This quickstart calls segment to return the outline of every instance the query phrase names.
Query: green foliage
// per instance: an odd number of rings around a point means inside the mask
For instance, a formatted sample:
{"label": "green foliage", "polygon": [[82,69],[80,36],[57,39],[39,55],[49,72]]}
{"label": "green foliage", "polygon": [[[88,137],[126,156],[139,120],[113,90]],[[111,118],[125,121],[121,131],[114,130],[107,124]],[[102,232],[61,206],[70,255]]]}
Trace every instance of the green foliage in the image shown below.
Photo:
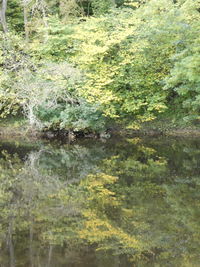
{"label": "green foliage", "polygon": [[[197,2],[191,0],[183,1],[152,0],[146,1],[128,1],[122,2],[109,0],[99,1],[82,1],[68,0],[54,3],[50,1],[47,5],[52,7],[51,13],[44,2],[39,7],[36,2],[27,3],[28,22],[25,26],[26,34],[26,41],[30,41],[27,47],[23,46],[21,38],[17,35],[8,34],[2,43],[4,47],[0,56],[2,64],[1,73],[1,117],[15,113],[19,102],[23,107],[28,95],[26,86],[30,83],[33,89],[32,96],[36,95],[33,101],[37,102],[37,95],[42,97],[43,103],[39,100],[37,105],[33,104],[32,112],[39,116],[41,121],[47,120],[46,126],[53,129],[68,128],[81,129],[81,121],[83,129],[99,129],[104,117],[130,128],[137,128],[143,123],[159,118],[162,113],[169,114],[175,104],[178,112],[178,117],[187,121],[198,121],[200,108],[199,103],[199,79],[198,70],[200,62],[199,49],[199,6]],[[58,72],[53,75],[54,79],[41,76],[41,70],[45,68],[45,62],[57,64],[57,68],[67,61],[83,74],[84,78],[79,84],[69,85]],[[43,93],[52,91],[53,98],[57,97],[56,106],[52,107],[49,103],[55,100],[45,99]],[[74,100],[60,101],[63,94]],[[20,80],[21,86],[14,82]],[[25,90],[24,102],[22,95]],[[89,16],[93,12],[95,16]],[[28,71],[28,75],[24,69]]]}
{"label": "green foliage", "polygon": [[16,35],[12,32],[6,34],[6,36],[2,33],[0,33],[0,92],[0,118],[4,118],[10,115],[16,115],[20,108],[21,102],[20,104],[19,100],[16,95],[16,90],[15,83],[20,77],[21,72],[26,69],[30,69],[34,70],[35,68],[33,61],[30,56],[26,51],[26,47],[21,37]]}
{"label": "green foliage", "polygon": [[[194,33],[198,32],[198,17],[197,4],[187,1],[179,6],[172,3],[172,2],[160,1],[150,1],[136,11],[128,9],[120,11],[116,10],[108,15],[100,18],[91,18],[84,23],[71,27],[72,33],[68,38],[68,45],[66,45],[71,48],[66,50],[66,56],[81,67],[86,73],[87,81],[82,91],[83,95],[90,101],[101,103],[106,116],[117,119],[119,122],[125,120],[129,127],[135,127],[140,123],[146,121],[153,120],[173,104],[169,101],[174,90],[163,90],[164,83],[170,71],[175,79],[173,68],[174,62],[172,58],[180,59],[176,52],[181,54],[184,60],[184,54],[180,50],[185,46],[183,45],[185,36],[193,45],[196,52],[197,49],[198,35]],[[174,100],[184,107],[189,106],[188,102],[193,103],[194,113],[198,111],[197,104],[198,100],[195,102],[190,93],[186,97],[185,101],[179,97]],[[184,64],[189,66],[193,64],[195,70],[198,60],[195,55],[196,64],[191,63],[187,60]],[[198,91],[198,85],[193,83],[194,89]],[[185,77],[183,67],[180,74]],[[192,42],[194,35],[197,40],[197,42]]]}
{"label": "green foliage", "polygon": [[28,119],[31,126],[41,128],[39,129],[58,130],[65,130],[79,132],[88,132],[92,131],[97,132],[104,130],[105,122],[100,109],[97,105],[89,103],[80,96],[79,92],[79,88],[83,83],[83,77],[80,71],[79,71],[69,64],[65,62],[60,63],[46,63],[41,69],[36,72],[25,71],[21,73],[21,77],[16,84],[16,94],[19,101],[23,106],[24,112]]}
{"label": "green foliage", "polygon": [[93,12],[96,15],[101,15],[107,13],[110,9],[110,8],[115,6],[115,1],[113,0],[102,0],[100,1],[96,0],[92,0],[91,4]]}
{"label": "green foliage", "polygon": [[66,61],[69,59],[69,55],[73,53],[73,49],[72,44],[70,41],[70,36],[73,32],[73,28],[72,26],[73,24],[68,22],[68,24],[67,25],[61,21],[58,17],[53,16],[48,18],[48,27],[42,27],[40,26],[37,31],[38,33],[37,38],[34,38],[32,43],[30,45],[31,52],[34,57],[39,61],[40,61],[42,57],[44,59],[50,61],[56,62],[61,61]]}
{"label": "green foliage", "polygon": [[[170,71],[170,76],[166,80],[166,89],[172,89],[178,97],[176,98],[174,102],[180,105],[182,109],[185,113],[184,119],[188,121],[199,120],[200,104],[200,96],[199,92],[200,84],[199,72],[200,62],[200,51],[199,47],[200,39],[198,34],[197,34],[200,29],[199,18],[200,20],[200,14],[197,9],[199,4],[192,1],[187,1],[182,5],[181,10],[183,10],[182,17],[184,20],[179,27],[180,34],[180,38],[177,42],[176,46],[176,52],[172,58],[173,66]],[[190,11],[188,14],[188,10]]]}
{"label": "green foliage", "polygon": [[83,16],[84,14],[84,9],[82,5],[82,0],[63,0],[65,1],[60,1],[59,9],[62,20],[68,21],[70,18],[75,17]]}
{"label": "green foliage", "polygon": [[43,123],[43,127],[46,128],[56,130],[71,130],[75,132],[100,132],[105,130],[105,121],[102,116],[102,112],[100,112],[99,108],[93,104],[88,103],[80,98],[77,103],[65,103],[58,105],[55,109],[55,107],[50,108],[38,107],[38,111],[36,114],[39,120]]}
{"label": "green foliage", "polygon": [[13,30],[22,32],[24,28],[23,15],[23,9],[22,4],[20,0],[11,0],[13,1],[8,1],[7,17],[8,19],[9,28],[11,28],[13,32]]}
{"label": "green foliage", "polygon": [[[122,12],[114,11],[111,15],[98,18],[92,18],[82,24],[72,27],[74,31],[68,39],[68,44],[74,45],[71,50],[74,52],[70,55],[70,51],[66,51],[66,55],[71,57],[71,61],[76,62],[86,73],[87,80],[86,84],[82,89],[82,94],[90,101],[100,103],[103,107],[106,116],[113,118],[120,118],[120,120],[126,118],[137,119],[143,121],[152,119],[166,108],[165,102],[166,92],[161,90],[162,86],[160,82],[167,72],[169,67],[168,57],[171,52],[171,47],[165,47],[165,44],[158,46],[157,42],[161,43],[164,36],[163,32],[158,33],[151,41],[151,32],[149,32],[149,27],[138,18],[133,16],[133,11],[129,10],[125,10]],[[161,23],[157,20],[157,26]],[[155,35],[152,29],[152,36]],[[146,26],[146,32],[143,31]],[[141,32],[140,27],[143,27]]]}

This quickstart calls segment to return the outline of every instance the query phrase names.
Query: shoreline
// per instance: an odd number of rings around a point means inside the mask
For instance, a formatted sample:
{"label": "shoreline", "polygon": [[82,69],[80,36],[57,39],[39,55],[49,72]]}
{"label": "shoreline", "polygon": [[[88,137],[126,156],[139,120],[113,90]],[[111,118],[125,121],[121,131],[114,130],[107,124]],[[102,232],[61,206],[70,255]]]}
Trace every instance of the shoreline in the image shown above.
{"label": "shoreline", "polygon": [[[166,129],[160,130],[162,129],[156,128],[152,129],[148,127],[144,127],[138,130],[117,129],[109,131],[110,138],[115,137],[129,137],[133,136],[144,137],[176,137],[195,138],[200,137],[200,128],[196,128],[190,127],[180,128],[176,127],[174,128]],[[63,136],[59,136],[54,133],[49,131],[45,133],[36,131],[27,127],[27,125],[23,126],[19,125],[20,126],[9,125],[11,126],[0,126],[0,140],[10,139],[14,139],[19,140],[19,139],[34,140],[42,140],[40,139],[53,140],[66,139],[66,141],[71,141],[78,140],[80,137],[78,136],[74,136],[70,137],[67,133]],[[91,134],[92,135],[80,136],[83,138],[100,139],[102,138],[95,135]]]}

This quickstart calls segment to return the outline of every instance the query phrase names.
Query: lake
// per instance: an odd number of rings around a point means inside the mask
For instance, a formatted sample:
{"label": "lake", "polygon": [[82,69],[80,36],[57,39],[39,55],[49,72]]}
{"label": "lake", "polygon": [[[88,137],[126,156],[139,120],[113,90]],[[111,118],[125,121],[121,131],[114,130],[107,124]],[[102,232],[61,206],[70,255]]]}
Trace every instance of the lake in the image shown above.
{"label": "lake", "polygon": [[200,140],[196,138],[130,137],[131,138],[112,138],[106,141],[94,140],[78,140],[71,144],[66,144],[61,142],[35,141],[0,141],[0,267],[94,267],[173,266],[200,266]]}

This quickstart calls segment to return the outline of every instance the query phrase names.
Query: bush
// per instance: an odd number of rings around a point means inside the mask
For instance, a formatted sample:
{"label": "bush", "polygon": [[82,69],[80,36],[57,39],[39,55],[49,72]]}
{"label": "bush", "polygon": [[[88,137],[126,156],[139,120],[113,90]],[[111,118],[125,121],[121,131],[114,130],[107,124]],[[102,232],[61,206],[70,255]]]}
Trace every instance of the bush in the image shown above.
{"label": "bush", "polygon": [[83,85],[84,80],[81,73],[71,65],[65,62],[60,63],[48,63],[35,73],[28,71],[22,73],[20,81],[17,84],[17,97],[23,105],[24,113],[28,119],[31,126],[43,130],[47,129],[50,130],[62,130],[62,129],[70,131],[93,131],[97,132],[103,130],[105,123],[102,113],[97,105],[90,103],[82,98],[79,93],[79,87]]}
{"label": "bush", "polygon": [[37,116],[39,120],[43,123],[43,127],[54,130],[65,130],[70,131],[87,133],[88,132],[95,132],[97,133],[105,130],[105,120],[103,119],[102,112],[100,112],[99,107],[93,104],[89,103],[84,100],[78,100],[80,101],[72,104],[66,103],[60,104],[58,108],[45,109],[42,107],[38,108]]}

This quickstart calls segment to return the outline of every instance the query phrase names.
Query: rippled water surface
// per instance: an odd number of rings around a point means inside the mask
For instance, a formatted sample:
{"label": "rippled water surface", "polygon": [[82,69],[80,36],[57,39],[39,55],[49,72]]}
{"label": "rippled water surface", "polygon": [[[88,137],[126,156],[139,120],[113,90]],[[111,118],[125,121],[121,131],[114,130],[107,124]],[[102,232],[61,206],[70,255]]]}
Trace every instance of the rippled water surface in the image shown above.
{"label": "rippled water surface", "polygon": [[105,142],[94,140],[85,140],[67,144],[40,142],[18,142],[0,141],[0,267],[91,267],[174,266],[200,266],[200,139],[136,138],[112,139]]}

